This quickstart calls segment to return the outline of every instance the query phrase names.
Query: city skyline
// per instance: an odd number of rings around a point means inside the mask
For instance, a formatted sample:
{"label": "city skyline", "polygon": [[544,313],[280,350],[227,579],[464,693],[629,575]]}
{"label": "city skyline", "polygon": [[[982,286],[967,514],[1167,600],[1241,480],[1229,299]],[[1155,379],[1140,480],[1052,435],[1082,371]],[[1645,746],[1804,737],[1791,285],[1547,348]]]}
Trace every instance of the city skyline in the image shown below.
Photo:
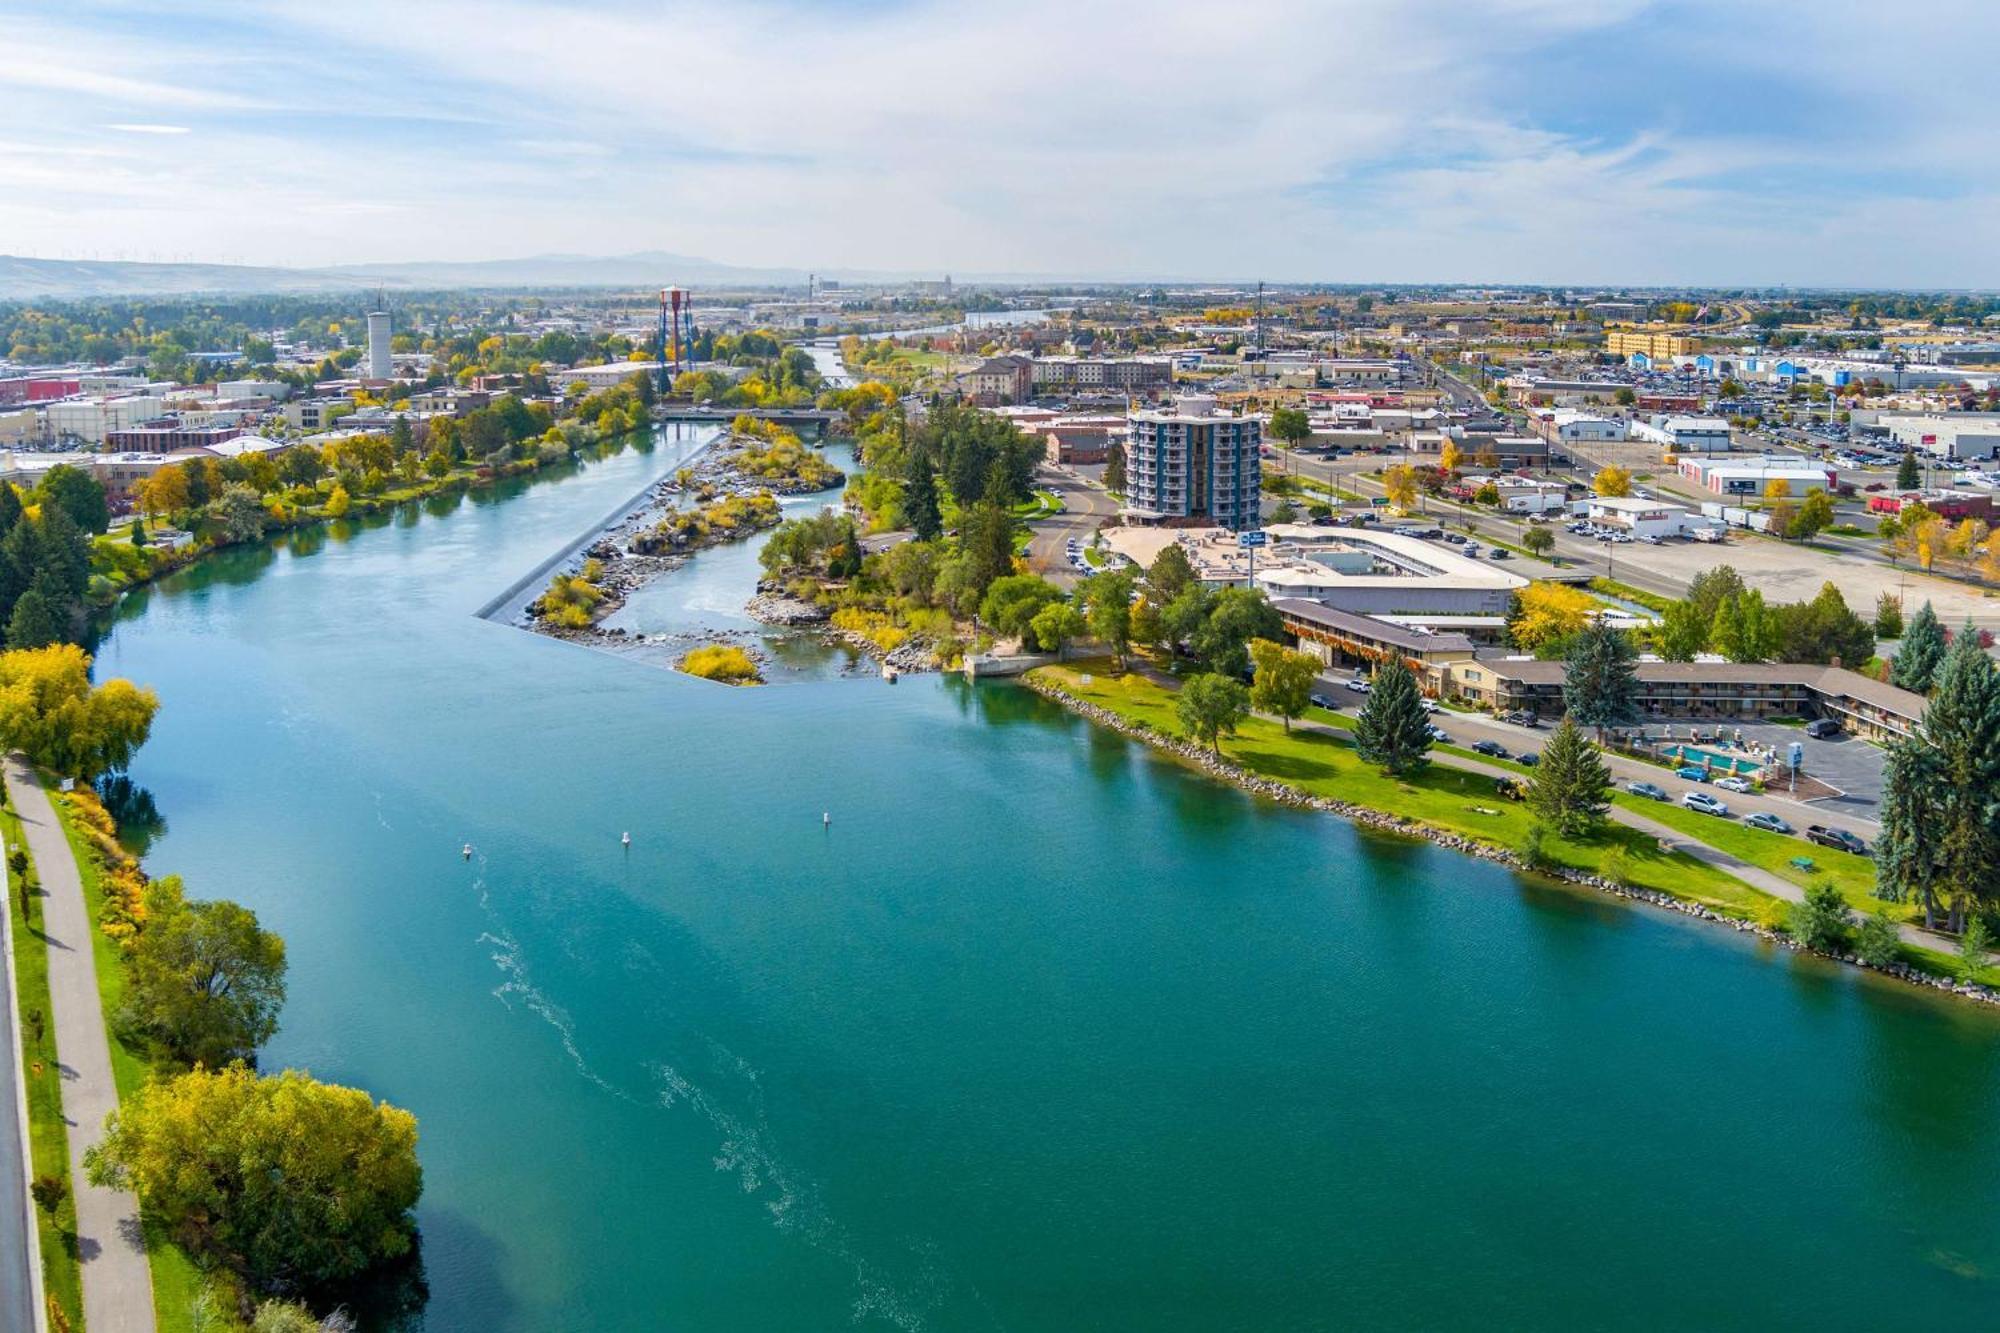
{"label": "city skyline", "polygon": [[1262,5],[1238,13],[1182,4],[1064,9],[1038,2],[967,12],[932,3],[615,6],[389,6],[368,0],[333,11],[280,3],[247,15],[219,6],[78,5],[61,14],[10,12],[0,74],[13,114],[0,148],[0,250],[44,257],[307,265],[670,251],[739,266],[1183,280],[1260,275],[1274,280],[1963,287],[2000,286],[1993,190],[1977,168],[1987,131],[1965,112],[1973,65],[2000,20],[1969,5],[1932,6],[1881,26],[1859,5],[1820,6],[1807,27],[1785,13],[1706,4]]}

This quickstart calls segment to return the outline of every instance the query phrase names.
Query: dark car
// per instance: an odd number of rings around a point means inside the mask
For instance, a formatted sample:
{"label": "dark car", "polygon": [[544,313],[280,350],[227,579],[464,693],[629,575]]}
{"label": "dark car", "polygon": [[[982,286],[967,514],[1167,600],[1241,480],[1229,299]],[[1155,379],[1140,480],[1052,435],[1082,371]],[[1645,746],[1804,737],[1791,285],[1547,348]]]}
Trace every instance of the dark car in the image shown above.
{"label": "dark car", "polygon": [[1814,824],[1808,826],[1804,836],[1810,842],[1833,849],[1846,851],[1858,855],[1867,855],[1868,849],[1864,840],[1848,831]]}
{"label": "dark car", "polygon": [[1539,753],[1525,751],[1516,756],[1516,761],[1524,766],[1533,767],[1539,764]]}
{"label": "dark car", "polygon": [[1805,735],[1817,739],[1825,739],[1840,735],[1842,728],[1837,720],[1829,718],[1821,718],[1810,722],[1805,728]]}
{"label": "dark car", "polygon": [[1627,791],[1636,795],[1663,802],[1669,800],[1669,794],[1662,788],[1649,782],[1637,781],[1627,784]]}
{"label": "dark car", "polygon": [[1474,752],[1491,757],[1505,759],[1510,757],[1509,753],[1505,747],[1492,740],[1480,740],[1472,744],[1469,748]]}

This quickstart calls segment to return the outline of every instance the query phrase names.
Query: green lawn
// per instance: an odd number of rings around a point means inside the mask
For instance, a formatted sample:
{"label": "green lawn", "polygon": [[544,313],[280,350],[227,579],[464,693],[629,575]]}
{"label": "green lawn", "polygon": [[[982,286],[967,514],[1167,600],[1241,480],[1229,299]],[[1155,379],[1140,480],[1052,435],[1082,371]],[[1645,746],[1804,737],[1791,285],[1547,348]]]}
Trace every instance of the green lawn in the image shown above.
{"label": "green lawn", "polygon": [[[1427,825],[1515,850],[1524,847],[1533,817],[1524,806],[1497,797],[1493,780],[1436,762],[1409,780],[1396,780],[1361,760],[1344,738],[1298,728],[1287,734],[1277,722],[1252,717],[1222,748],[1225,756],[1253,773],[1279,781],[1311,795],[1341,800],[1419,821]],[[1614,824],[1588,842],[1548,839],[1544,848],[1556,863],[1595,872],[1614,848],[1624,849],[1632,885],[1669,893],[1739,915],[1751,915],[1768,897],[1684,853],[1663,854],[1654,839]],[[1170,690],[1142,675],[1115,675],[1101,662],[1037,668],[1037,675],[1082,699],[1172,737],[1182,737]],[[1344,730],[1353,722],[1314,708],[1309,717]]]}
{"label": "green lawn", "polygon": [[[11,934],[17,985],[16,1006],[20,1019],[32,1173],[69,1179],[67,1131],[61,1104],[61,1081],[55,1044],[52,1000],[49,993],[46,940],[41,931],[40,899],[32,904],[33,924],[24,927],[17,904],[12,906]],[[80,1283],[73,1206],[66,1204],[55,1219],[35,1208],[45,1287],[75,1329],[83,1328]],[[11,808],[0,814],[7,847],[26,847],[19,820]],[[40,1015],[42,1032],[37,1039],[28,1015]]]}
{"label": "green lawn", "polygon": [[[194,1307],[207,1282],[190,1257],[180,1248],[148,1226],[147,1231],[149,1257],[153,1283],[156,1324],[161,1333],[193,1333]],[[66,802],[53,790],[50,795],[78,863],[90,919],[95,923],[103,906],[102,871],[92,842],[78,827]],[[126,985],[124,961],[116,943],[99,930],[92,929],[91,936],[101,1003],[107,1019],[123,1007]],[[121,1102],[132,1096],[153,1073],[145,1053],[120,1040],[107,1021],[113,1075]]]}
{"label": "green lawn", "polygon": [[[1803,888],[1821,878],[1830,879],[1858,912],[1870,913],[1884,906],[1899,920],[1921,920],[1921,912],[1909,904],[1885,904],[1871,895],[1875,880],[1875,865],[1869,858],[1808,843],[1802,839],[1746,826],[1738,820],[1705,815],[1671,802],[1659,802],[1619,792],[1617,802]],[[1809,872],[1792,865],[1791,860],[1802,857],[1812,860],[1815,868]]]}

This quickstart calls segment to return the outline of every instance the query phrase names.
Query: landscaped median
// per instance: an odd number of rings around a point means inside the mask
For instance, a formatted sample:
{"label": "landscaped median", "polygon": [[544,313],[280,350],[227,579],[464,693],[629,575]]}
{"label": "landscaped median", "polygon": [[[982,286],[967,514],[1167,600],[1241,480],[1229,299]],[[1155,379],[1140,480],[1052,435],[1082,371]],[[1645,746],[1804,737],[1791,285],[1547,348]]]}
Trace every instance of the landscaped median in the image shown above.
{"label": "landscaped median", "polygon": [[[1420,773],[1399,780],[1359,757],[1350,740],[1351,719],[1314,707],[1288,733],[1279,721],[1252,715],[1217,753],[1190,740],[1179,723],[1173,687],[1145,674],[1118,671],[1106,660],[1038,667],[1024,678],[1030,688],[1089,718],[1262,796],[1341,815],[1372,828],[1422,838],[1474,855],[1716,920],[1798,947],[1782,930],[1790,905],[1685,852],[1663,852],[1657,840],[1637,829],[1606,821],[1588,840],[1563,839],[1544,829],[1531,859],[1535,817],[1525,806],[1497,797],[1493,778],[1449,766],[1447,747]],[[1802,886],[1825,878],[1863,916],[1884,905],[1868,896],[1873,864],[1849,854],[1811,847],[1812,872],[1790,865],[1805,843],[1621,794],[1618,804]],[[1904,979],[2000,1003],[1994,966],[1980,969],[1969,986],[1950,980],[1963,969],[1942,954],[1902,945],[1899,961],[1881,969]]]}

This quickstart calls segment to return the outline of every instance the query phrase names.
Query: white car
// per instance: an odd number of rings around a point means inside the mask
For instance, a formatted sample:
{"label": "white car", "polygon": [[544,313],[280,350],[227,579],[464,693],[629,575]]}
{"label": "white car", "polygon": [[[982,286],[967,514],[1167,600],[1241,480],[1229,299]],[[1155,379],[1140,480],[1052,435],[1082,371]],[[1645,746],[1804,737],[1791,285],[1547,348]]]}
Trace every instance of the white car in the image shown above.
{"label": "white car", "polygon": [[1344,682],[1345,689],[1359,693],[1368,693],[1371,687],[1368,681],[1357,677]]}
{"label": "white car", "polygon": [[1682,803],[1686,808],[1705,814],[1727,817],[1730,811],[1727,805],[1714,797],[1700,791],[1689,791],[1682,796]]}
{"label": "white car", "polygon": [[1753,790],[1752,785],[1743,778],[1736,776],[1728,776],[1716,779],[1712,785],[1720,789],[1739,794],[1750,794]]}
{"label": "white car", "polygon": [[1427,698],[1420,698],[1420,707],[1426,714],[1433,714],[1439,711],[1439,705],[1435,700]]}

